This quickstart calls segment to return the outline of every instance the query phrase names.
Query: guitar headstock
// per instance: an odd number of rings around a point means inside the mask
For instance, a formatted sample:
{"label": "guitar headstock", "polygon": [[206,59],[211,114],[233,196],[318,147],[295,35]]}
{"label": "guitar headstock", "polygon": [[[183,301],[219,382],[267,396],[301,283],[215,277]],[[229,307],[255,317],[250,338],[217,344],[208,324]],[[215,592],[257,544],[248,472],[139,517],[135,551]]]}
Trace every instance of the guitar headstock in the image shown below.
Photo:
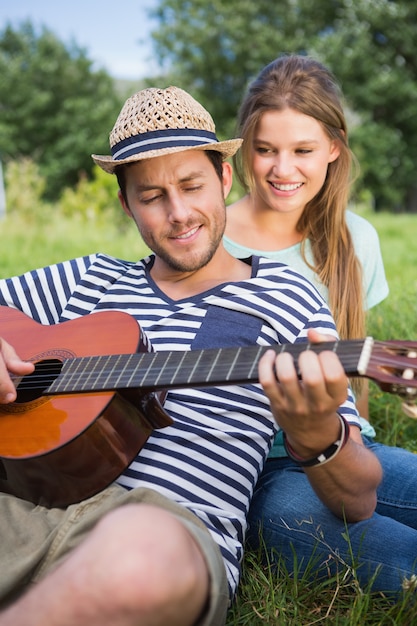
{"label": "guitar headstock", "polygon": [[417,342],[411,341],[405,341],[389,340],[381,342],[377,341],[373,343],[369,361],[366,367],[365,376],[373,380],[384,391],[395,394],[406,400],[406,404],[403,405],[404,411],[412,417],[417,417],[417,407],[413,406],[417,399]]}

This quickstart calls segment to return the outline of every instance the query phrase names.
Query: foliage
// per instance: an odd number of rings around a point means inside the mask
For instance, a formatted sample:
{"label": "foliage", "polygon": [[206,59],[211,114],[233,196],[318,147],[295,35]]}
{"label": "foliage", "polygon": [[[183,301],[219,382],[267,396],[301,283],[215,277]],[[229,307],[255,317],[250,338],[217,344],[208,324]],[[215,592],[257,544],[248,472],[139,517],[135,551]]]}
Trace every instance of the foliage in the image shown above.
{"label": "foliage", "polygon": [[4,161],[28,157],[37,162],[41,173],[46,178],[45,196],[49,199],[56,199],[63,188],[77,182],[80,172],[91,173],[93,165],[90,152],[108,152],[108,134],[120,109],[121,103],[116,93],[112,79],[103,71],[94,71],[84,51],[73,44],[66,47],[45,27],[38,34],[30,22],[24,22],[17,31],[8,26],[0,34],[0,158]]}
{"label": "foliage", "polygon": [[59,200],[52,204],[42,199],[42,193],[46,182],[39,172],[39,168],[29,159],[22,160],[8,163],[5,169],[5,179],[7,210],[6,217],[1,223],[3,233],[7,233],[7,240],[11,242],[9,250],[4,237],[0,259],[0,276],[14,275],[29,269],[75,256],[101,251],[125,258],[135,259],[146,255],[148,250],[139,237],[134,222],[124,214],[117,198],[117,181],[98,167],[94,167],[92,180],[82,177],[75,189],[66,189]]}
{"label": "foliage", "polygon": [[153,13],[159,25],[152,34],[156,52],[162,66],[167,68],[171,82],[175,82],[195,95],[212,113],[222,136],[234,132],[237,109],[248,82],[264,65],[283,53],[307,53],[317,57],[331,68],[341,83],[348,102],[359,120],[352,130],[352,144],[362,163],[362,186],[372,191],[376,208],[381,209],[417,211],[417,119],[415,112],[417,97],[417,58],[414,52],[417,33],[417,4],[408,0],[322,0],[318,4],[307,0],[259,0],[255,3],[250,0],[214,0],[210,4],[203,0],[160,0]]}
{"label": "foliage", "polygon": [[4,183],[7,191],[6,195],[7,211],[9,213],[16,214],[27,220],[32,220],[34,209],[36,206],[37,218],[44,213],[45,205],[42,201],[42,197],[46,186],[46,179],[40,174],[39,167],[30,158],[23,158],[17,161],[10,161],[5,168]]}
{"label": "foliage", "polygon": [[[234,130],[237,108],[248,81],[267,62],[282,52],[298,49],[302,40],[298,37],[297,8],[291,0],[284,0],[278,3],[270,0],[238,0],[226,2],[218,0],[208,3],[204,0],[161,0],[152,14],[158,21],[158,26],[152,34],[156,53],[161,65],[167,64],[170,79],[189,91],[209,109],[223,133],[229,135]],[[304,24],[305,29],[310,25]]]}
{"label": "foliage", "polygon": [[337,74],[351,106],[360,115],[360,122],[352,131],[352,147],[360,153],[363,167],[363,185],[373,191],[376,210],[381,210],[388,205],[396,209],[406,208],[409,212],[417,212],[417,179],[416,172],[417,150],[417,119],[415,113],[417,102],[417,58],[415,54],[415,41],[417,34],[417,4],[408,0],[357,0],[353,3],[346,0],[341,3],[337,16],[332,28],[316,41],[316,49]]}
{"label": "foliage", "polygon": [[115,224],[121,227],[125,226],[127,222],[126,216],[122,210],[117,196],[118,190],[118,185],[116,177],[108,174],[96,165],[94,165],[91,180],[83,174],[74,188],[66,188],[63,192],[60,199],[60,208],[63,214],[67,216],[77,214],[87,221],[93,221],[101,216],[110,220]]}

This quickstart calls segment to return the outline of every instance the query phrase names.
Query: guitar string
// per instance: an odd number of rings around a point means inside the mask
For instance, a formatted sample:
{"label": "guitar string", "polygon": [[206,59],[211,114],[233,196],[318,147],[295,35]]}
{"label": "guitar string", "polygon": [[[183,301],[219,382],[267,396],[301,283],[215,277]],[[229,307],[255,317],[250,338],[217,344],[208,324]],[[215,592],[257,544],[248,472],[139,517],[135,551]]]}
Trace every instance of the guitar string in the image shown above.
{"label": "guitar string", "polygon": [[[20,381],[18,389],[36,389],[45,388],[45,381],[50,385],[52,380],[59,376],[66,376],[75,377],[80,383],[91,375],[91,371],[76,373],[70,372],[66,374],[56,373],[48,362],[39,362],[36,366],[35,372],[24,377],[12,376],[13,380]],[[413,369],[411,360],[417,362],[415,358],[403,357],[409,360],[405,363],[398,363],[398,355],[392,355],[388,352],[381,355],[372,353],[372,359],[373,365],[379,364],[385,367],[399,369],[399,364],[404,368]],[[144,362],[127,368],[123,367],[114,369],[110,372],[110,377],[135,376],[149,374],[149,368]],[[349,347],[339,343],[337,352],[341,357],[344,350],[350,350],[343,360],[344,366],[351,373],[357,363],[357,358],[351,351],[352,343]],[[137,356],[140,361],[153,358],[157,355],[162,359],[166,361],[170,356],[181,357],[183,352],[172,352],[144,353],[122,355],[128,357]],[[253,358],[249,360],[242,356],[233,367],[233,374],[238,374],[247,371],[248,366],[253,367]],[[104,355],[96,357],[82,357],[67,360],[71,362],[87,359],[93,359],[97,367],[101,361],[119,359],[121,355]],[[219,362],[216,368],[216,375],[221,377],[222,372],[230,373],[230,365]],[[169,365],[164,368],[164,377],[179,373],[176,365]],[[392,345],[388,343],[378,342],[380,346],[386,346],[392,350]],[[190,351],[186,353],[195,356],[197,351]],[[109,371],[105,369],[106,376],[109,376]],[[99,371],[98,378],[104,375]],[[183,372],[187,372],[186,366]],[[221,352],[221,349],[216,351]]]}
{"label": "guitar string", "polygon": [[[51,372],[46,368],[44,373],[38,373],[23,377],[13,376],[12,379],[18,382],[19,389],[32,389],[43,388],[50,385],[58,378],[61,380],[68,379],[74,379],[77,384],[81,384],[89,378],[91,378],[91,372],[73,374],[70,371],[63,374],[58,374]],[[134,387],[137,381],[149,376],[149,368],[145,366],[140,366],[136,367],[112,369],[110,373],[106,370],[105,372],[99,372],[95,378],[91,381],[92,386],[96,382],[98,385],[101,378],[108,377],[110,387],[111,383],[114,379],[132,378],[132,383],[130,386]],[[253,360],[235,365],[231,371],[229,364],[222,364],[218,363],[214,373],[204,379],[208,381],[212,378],[218,380],[227,380],[228,377],[237,377],[246,379],[248,370],[253,367]],[[178,375],[178,368],[174,366],[164,368],[164,375],[160,377],[162,381],[171,380],[174,376]],[[181,371],[185,380],[192,371],[193,367],[188,368],[183,367]],[[346,362],[345,367],[353,373],[354,367],[357,363],[357,360],[352,360],[351,367]],[[198,380],[202,377],[197,370],[192,378]],[[155,376],[160,375],[156,367]],[[156,386],[163,386],[162,382]]]}
{"label": "guitar string", "polygon": [[[36,365],[36,369],[34,373],[24,376],[20,376],[12,375],[12,378],[31,384],[34,380],[41,381],[48,377],[67,376],[81,378],[91,376],[91,371],[88,370],[80,373],[75,373],[71,371],[63,374],[57,373],[51,365],[47,363],[41,363]],[[413,361],[409,360],[405,362],[398,362],[398,358],[390,358],[385,355],[382,357],[373,354],[372,361],[374,365],[380,364],[386,368],[392,367],[397,369],[410,367],[414,365]],[[126,373],[128,375],[143,370],[148,373],[149,367],[146,362],[127,367],[123,366],[119,368],[111,368],[111,372],[116,376]],[[253,359],[247,360],[241,359],[232,367],[233,371],[245,370],[249,367],[253,365]],[[357,362],[357,358],[352,357],[343,360],[345,368],[353,369]],[[179,368],[175,365],[165,366],[165,373],[177,372]],[[219,362],[216,368],[228,371],[231,365]],[[103,368],[103,372],[99,372],[97,376],[109,375],[108,368]],[[95,367],[100,366],[100,361],[105,359],[105,357],[98,357],[95,363]],[[76,359],[68,359],[70,363],[78,360]],[[194,368],[194,363],[190,368]],[[184,370],[188,370],[185,365]]]}

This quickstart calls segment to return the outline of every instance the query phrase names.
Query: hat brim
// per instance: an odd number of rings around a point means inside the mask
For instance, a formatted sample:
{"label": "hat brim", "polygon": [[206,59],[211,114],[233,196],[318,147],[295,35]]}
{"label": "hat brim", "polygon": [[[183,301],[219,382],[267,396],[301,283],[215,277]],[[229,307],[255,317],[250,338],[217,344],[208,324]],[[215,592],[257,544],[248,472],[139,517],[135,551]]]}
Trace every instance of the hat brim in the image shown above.
{"label": "hat brim", "polygon": [[208,150],[220,152],[224,160],[234,155],[240,147],[243,140],[240,138],[202,145],[192,146],[185,146],[165,147],[160,149],[137,153],[125,159],[116,160],[111,156],[92,154],[92,160],[107,173],[113,174],[118,166],[148,159],[184,151],[197,150],[207,151]]}

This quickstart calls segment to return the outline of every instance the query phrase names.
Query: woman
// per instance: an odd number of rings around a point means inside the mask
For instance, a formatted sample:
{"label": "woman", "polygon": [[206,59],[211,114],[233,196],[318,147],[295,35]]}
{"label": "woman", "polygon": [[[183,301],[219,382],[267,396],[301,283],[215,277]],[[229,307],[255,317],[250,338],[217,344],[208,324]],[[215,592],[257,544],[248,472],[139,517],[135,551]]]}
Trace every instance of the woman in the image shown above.
{"label": "woman", "polygon": [[[349,147],[347,129],[340,90],[334,77],[322,64],[309,57],[293,55],[280,57],[264,68],[250,86],[240,108],[238,120],[238,136],[243,138],[242,148],[235,158],[236,173],[247,194],[228,208],[227,227],[224,242],[228,251],[240,259],[254,254],[273,258],[291,266],[309,279],[328,301],[342,339],[361,338],[365,333],[365,310],[377,304],[387,296],[388,291],[377,232],[369,222],[347,209],[353,157]],[[362,417],[368,417],[367,386],[357,380],[352,383],[357,395],[357,404]],[[372,435],[374,430],[364,421],[365,434]]]}
{"label": "woman", "polygon": [[[349,148],[347,128],[340,89],[334,77],[326,67],[310,57],[292,55],[279,57],[263,69],[249,87],[241,105],[238,118],[238,136],[244,138],[241,150],[234,158],[235,171],[247,194],[228,208],[227,226],[224,242],[226,249],[238,258],[246,258],[254,254],[273,258],[291,266],[313,283],[329,304],[342,339],[360,338],[365,335],[366,310],[381,302],[388,294],[378,235],[370,223],[347,209],[354,157]],[[276,439],[264,471],[257,484],[249,515],[249,544],[259,546],[259,528],[263,530],[262,544],[272,554],[284,556],[290,568],[295,550],[301,571],[315,554],[320,562],[329,554],[326,539],[320,533],[319,527],[328,529],[326,517],[313,493],[305,489],[306,512],[311,511],[311,519],[293,522],[291,489],[305,490],[303,470],[287,456],[279,433]],[[390,449],[373,442],[374,430],[368,421],[368,400],[366,383],[357,379],[352,383],[357,395],[364,439],[374,450],[384,467],[388,467],[394,457]],[[412,454],[401,451],[400,465],[408,468],[414,461]],[[385,486],[381,493],[381,501],[391,502],[393,495]],[[360,542],[352,542],[352,549],[359,549]]]}

